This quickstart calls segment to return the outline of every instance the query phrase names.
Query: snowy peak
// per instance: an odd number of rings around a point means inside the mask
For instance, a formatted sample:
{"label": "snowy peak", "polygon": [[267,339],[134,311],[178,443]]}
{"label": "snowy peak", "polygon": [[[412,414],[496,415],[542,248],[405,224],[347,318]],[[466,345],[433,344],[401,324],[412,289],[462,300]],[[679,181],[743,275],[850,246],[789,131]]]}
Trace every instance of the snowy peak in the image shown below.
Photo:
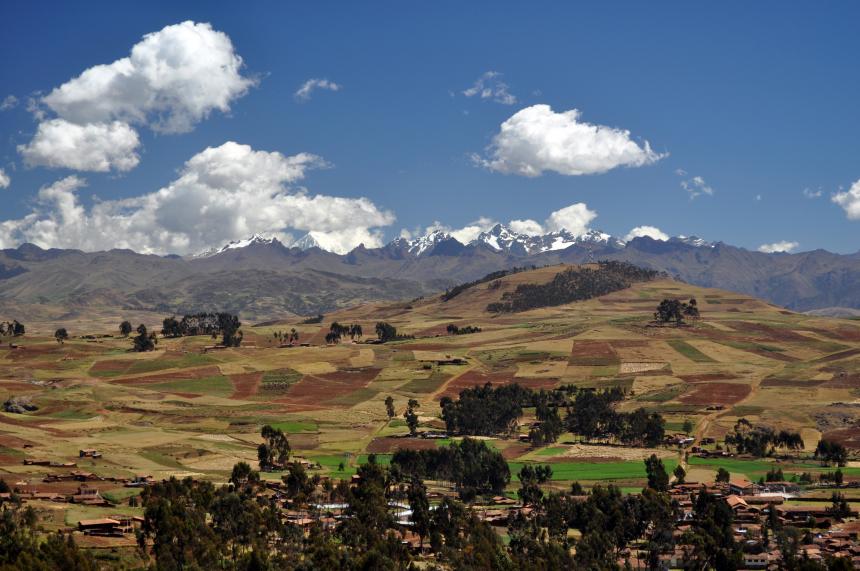
{"label": "snowy peak", "polygon": [[586,246],[598,246],[620,248],[624,247],[624,242],[604,232],[597,230],[590,230],[580,235],[576,235],[564,229],[554,231],[541,235],[531,235],[516,233],[504,225],[498,224],[488,231],[481,233],[473,243],[482,243],[497,251],[503,251],[521,255],[529,255],[544,252],[562,250],[575,245]]}
{"label": "snowy peak", "polygon": [[319,241],[314,237],[313,232],[309,232],[304,236],[291,244],[291,248],[298,248],[304,251],[315,247],[318,248],[323,249]]}
{"label": "snowy peak", "polygon": [[407,250],[410,254],[418,256],[431,253],[434,248],[439,244],[445,241],[454,239],[450,234],[441,230],[437,230],[409,242],[409,246]]}
{"label": "snowy peak", "polygon": [[681,243],[696,247],[707,247],[712,248],[716,245],[712,242],[708,242],[703,239],[696,236],[689,236],[679,235],[679,236],[670,238],[669,242]]}
{"label": "snowy peak", "polygon": [[250,237],[242,240],[232,241],[225,245],[219,248],[212,248],[193,256],[194,259],[205,258],[233,250],[236,250],[258,245],[263,246],[281,245],[280,241],[275,237],[267,238],[260,234],[255,234]]}

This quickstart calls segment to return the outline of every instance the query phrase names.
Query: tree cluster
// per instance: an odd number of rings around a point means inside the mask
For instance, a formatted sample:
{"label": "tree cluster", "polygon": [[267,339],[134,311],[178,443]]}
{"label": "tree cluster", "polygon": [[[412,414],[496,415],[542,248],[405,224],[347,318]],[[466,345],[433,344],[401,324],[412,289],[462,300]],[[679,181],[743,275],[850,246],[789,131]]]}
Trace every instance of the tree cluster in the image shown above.
{"label": "tree cluster", "polygon": [[11,321],[0,322],[0,337],[7,336],[15,336],[15,337],[24,335],[26,330],[24,325],[16,320]]}
{"label": "tree cluster", "polygon": [[449,324],[446,329],[449,334],[456,335],[462,335],[467,334],[478,333],[482,331],[481,327],[471,325],[463,327],[459,327],[453,324]]}
{"label": "tree cluster", "polygon": [[439,403],[442,410],[441,417],[449,434],[475,435],[490,436],[500,434],[511,434],[516,428],[518,419],[522,414],[523,403],[531,399],[531,391],[515,383],[494,387],[490,382],[484,385],[468,388],[460,392],[459,398],[455,400],[444,396]]}
{"label": "tree cluster", "polygon": [[[51,533],[42,541],[37,531],[37,513],[31,506],[21,507],[17,502],[0,510],[0,569],[22,571],[42,571],[68,569],[79,571],[96,571],[98,566],[90,554],[78,548],[71,534]],[[0,492],[9,491],[4,481],[0,479]]]}
{"label": "tree cluster", "polygon": [[776,431],[771,428],[763,426],[753,426],[746,418],[741,418],[736,423],[733,430],[725,436],[725,445],[733,448],[740,454],[748,454],[759,457],[773,455],[777,449],[786,449],[792,451],[803,450],[804,443],[799,433],[786,430]]}
{"label": "tree cluster", "polygon": [[330,326],[329,332],[325,335],[325,340],[327,344],[336,344],[340,342],[343,337],[349,336],[351,340],[355,340],[357,338],[360,340],[363,335],[363,331],[360,324],[353,324],[349,325],[341,324],[337,322],[333,322]]}
{"label": "tree cluster", "polygon": [[585,300],[604,295],[630,287],[634,283],[652,280],[658,276],[659,272],[638,267],[625,262],[604,261],[599,263],[597,269],[587,268],[572,268],[558,273],[550,282],[543,284],[519,284],[513,292],[503,293],[501,301],[492,303],[487,306],[487,311],[495,313],[517,312],[544,307],[555,306]]}
{"label": "tree cluster", "polygon": [[241,345],[243,335],[240,329],[241,323],[236,315],[224,312],[214,313],[210,312],[200,312],[202,313],[184,315],[179,321],[173,316],[164,319],[161,332],[164,337],[177,337],[203,335],[209,335],[214,338],[222,334],[222,345],[229,347],[237,347]]}
{"label": "tree cluster", "polygon": [[277,331],[273,333],[273,338],[277,340],[280,344],[287,343],[292,346],[295,343],[299,341],[299,332],[295,328],[291,328],[289,332]]}
{"label": "tree cluster", "polygon": [[663,299],[656,309],[654,315],[654,321],[661,324],[672,323],[678,326],[683,325],[686,319],[697,320],[700,316],[696,298],[692,298],[687,302],[682,302],[677,299]]}
{"label": "tree cluster", "polygon": [[274,428],[269,425],[264,425],[261,431],[261,435],[264,440],[258,447],[258,458],[260,470],[265,471],[281,470],[285,467],[291,452],[291,448],[287,437],[281,429]]}
{"label": "tree cluster", "polygon": [[375,326],[375,330],[378,340],[383,343],[398,340],[413,339],[415,336],[398,334],[396,327],[386,322],[377,322]]}
{"label": "tree cluster", "polygon": [[144,324],[140,324],[136,330],[138,335],[133,338],[133,349],[137,352],[145,352],[154,350],[157,343],[157,337],[155,332],[149,332]]}
{"label": "tree cluster", "polygon": [[458,487],[462,498],[473,498],[476,494],[501,493],[510,480],[510,470],[501,453],[487,446],[484,441],[465,438],[459,443],[453,442],[449,445],[435,449],[421,450],[398,449],[391,458],[392,465],[397,467],[407,477],[413,478],[448,481],[453,483]]}
{"label": "tree cluster", "polygon": [[848,457],[847,449],[840,443],[833,441],[823,439],[819,441],[814,454],[814,457],[826,465],[835,464],[840,467],[844,467],[847,463]]}
{"label": "tree cluster", "polygon": [[665,422],[662,416],[657,412],[647,413],[642,407],[629,413],[617,412],[612,405],[623,400],[624,392],[618,387],[602,391],[580,390],[576,394],[565,421],[568,430],[587,440],[598,439],[615,439],[624,444],[653,447],[661,443],[665,435]]}

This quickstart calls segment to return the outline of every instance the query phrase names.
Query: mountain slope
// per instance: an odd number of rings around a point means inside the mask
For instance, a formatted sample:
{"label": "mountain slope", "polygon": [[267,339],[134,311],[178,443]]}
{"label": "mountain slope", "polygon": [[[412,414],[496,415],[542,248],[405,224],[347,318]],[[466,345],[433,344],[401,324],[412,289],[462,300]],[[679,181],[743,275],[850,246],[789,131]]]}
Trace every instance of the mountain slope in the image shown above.
{"label": "mountain slope", "polygon": [[691,284],[724,289],[755,296],[792,309],[802,311],[832,307],[860,308],[860,254],[840,255],[820,250],[795,254],[764,254],[720,243],[712,244],[693,237],[679,237],[664,241],[643,237],[626,242],[595,230],[577,236],[562,230],[538,236],[524,236],[499,224],[466,245],[440,230],[414,240],[398,239],[380,248],[358,247],[344,256],[323,250],[309,239],[289,248],[276,239],[256,236],[192,257],[141,255],[125,249],[88,253],[75,250],[44,250],[28,243],[16,249],[0,250],[0,309],[5,315],[21,311],[24,307],[50,303],[70,309],[104,307],[165,311],[220,309],[240,312],[248,318],[264,318],[329,311],[364,301],[421,297],[483,276],[494,271],[516,267],[582,263],[599,260],[619,260],[662,272]]}

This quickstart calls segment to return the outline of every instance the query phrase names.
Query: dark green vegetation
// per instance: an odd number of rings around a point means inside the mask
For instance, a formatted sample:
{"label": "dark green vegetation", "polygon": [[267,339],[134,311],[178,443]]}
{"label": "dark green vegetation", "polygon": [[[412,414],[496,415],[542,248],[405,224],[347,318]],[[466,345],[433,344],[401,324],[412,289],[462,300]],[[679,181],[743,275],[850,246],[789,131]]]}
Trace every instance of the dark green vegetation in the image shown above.
{"label": "dark green vegetation", "polygon": [[510,481],[509,467],[500,453],[490,448],[482,441],[465,438],[459,444],[454,442],[445,447],[427,450],[398,450],[391,459],[392,466],[396,466],[403,474],[410,478],[416,478],[453,482],[462,498],[474,499],[477,495],[500,494]]}
{"label": "dark green vegetation", "polygon": [[624,262],[600,262],[596,270],[589,267],[567,269],[557,274],[550,282],[543,284],[519,284],[514,292],[506,292],[502,297],[502,301],[492,303],[487,306],[487,311],[498,313],[511,312],[519,312],[538,308],[554,306],[593,298],[630,287],[633,283],[649,281],[658,277],[660,272],[644,269]]}
{"label": "dark green vegetation", "polygon": [[237,347],[241,345],[243,334],[240,329],[241,325],[238,316],[224,312],[202,312],[184,316],[178,321],[174,316],[164,319],[161,332],[163,336],[174,338],[188,336],[207,335],[216,338],[220,335],[222,336],[221,344],[227,347]]}

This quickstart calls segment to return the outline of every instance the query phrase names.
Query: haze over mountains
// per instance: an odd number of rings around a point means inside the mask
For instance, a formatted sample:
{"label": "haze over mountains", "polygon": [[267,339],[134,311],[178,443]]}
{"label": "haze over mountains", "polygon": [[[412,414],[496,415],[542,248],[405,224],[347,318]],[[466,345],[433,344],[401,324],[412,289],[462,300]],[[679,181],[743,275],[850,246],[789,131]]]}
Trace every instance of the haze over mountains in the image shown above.
{"label": "haze over mountains", "polygon": [[675,237],[664,241],[641,236],[628,241],[594,230],[578,235],[562,230],[540,235],[518,234],[500,223],[466,245],[440,230],[413,240],[399,238],[380,248],[357,247],[344,256],[320,249],[310,234],[290,248],[274,238],[256,236],[190,257],[145,255],[126,250],[99,252],[40,248],[29,243],[14,249],[0,250],[0,309],[9,312],[44,303],[74,309],[92,307],[169,312],[220,309],[239,312],[247,319],[264,319],[291,314],[313,314],[368,300],[409,298],[427,295],[496,270],[518,266],[585,262],[593,260],[621,260],[662,271],[692,284],[725,289],[753,295],[797,311],[819,310],[841,313],[833,308],[860,308],[860,254],[840,255],[821,250],[793,254],[753,252],[719,242],[712,243],[693,237]]}

